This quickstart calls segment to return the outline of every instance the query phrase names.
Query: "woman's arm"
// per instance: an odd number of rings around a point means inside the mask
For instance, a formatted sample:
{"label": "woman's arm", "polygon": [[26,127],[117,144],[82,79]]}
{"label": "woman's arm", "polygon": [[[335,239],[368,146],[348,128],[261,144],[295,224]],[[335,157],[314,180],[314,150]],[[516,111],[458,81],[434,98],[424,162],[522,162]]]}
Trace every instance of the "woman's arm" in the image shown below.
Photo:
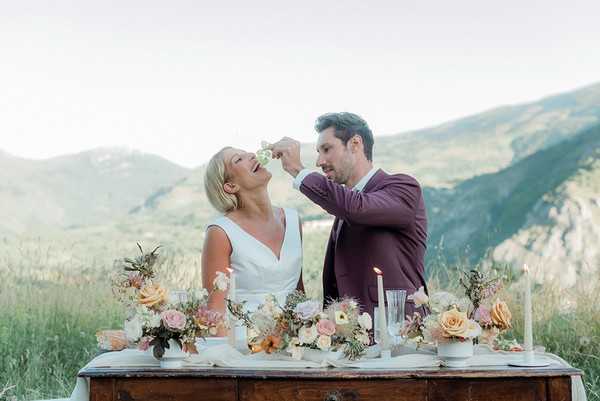
{"label": "woman's arm", "polygon": [[[219,271],[223,272],[228,275],[227,269],[230,265],[230,257],[232,250],[230,242],[224,230],[217,226],[210,226],[207,231],[203,245],[202,258],[201,262],[203,287],[210,291],[212,290],[214,279]],[[226,312],[225,297],[225,292],[218,291],[213,293],[209,300],[208,305],[209,309],[224,313]],[[221,328],[216,335],[221,336],[227,335],[225,328]]]}

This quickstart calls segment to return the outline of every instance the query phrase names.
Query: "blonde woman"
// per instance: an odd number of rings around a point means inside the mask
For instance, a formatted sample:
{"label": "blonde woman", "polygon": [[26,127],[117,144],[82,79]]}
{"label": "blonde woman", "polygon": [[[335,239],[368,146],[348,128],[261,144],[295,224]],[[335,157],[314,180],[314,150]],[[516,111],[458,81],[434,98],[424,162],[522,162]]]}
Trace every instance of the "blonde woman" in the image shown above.
{"label": "blonde woman", "polygon": [[[266,188],[271,178],[271,173],[259,164],[254,154],[238,149],[226,147],[213,156],[208,164],[205,176],[205,188],[208,199],[214,208],[222,214],[207,226],[202,255],[202,275],[204,286],[210,285],[219,271],[227,273],[227,268],[232,268],[236,276],[236,301],[247,301],[248,308],[252,308],[263,302],[266,295],[273,294],[282,304],[289,293],[297,289],[303,290],[302,273],[302,242],[301,225],[297,212],[293,209],[273,207]],[[212,309],[223,312],[225,308],[224,293],[214,293],[208,306]]]}

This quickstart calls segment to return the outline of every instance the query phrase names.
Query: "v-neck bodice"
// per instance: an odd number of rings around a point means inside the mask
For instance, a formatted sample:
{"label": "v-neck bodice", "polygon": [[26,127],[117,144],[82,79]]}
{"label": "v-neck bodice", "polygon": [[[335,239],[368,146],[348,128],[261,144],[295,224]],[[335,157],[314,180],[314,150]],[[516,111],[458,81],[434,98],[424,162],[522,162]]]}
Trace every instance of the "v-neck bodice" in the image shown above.
{"label": "v-neck bodice", "polygon": [[264,301],[265,295],[272,294],[282,303],[290,292],[295,290],[299,279],[302,265],[302,246],[297,211],[285,208],[285,229],[279,257],[277,257],[271,248],[250,234],[232,220],[224,216],[219,217],[207,226],[218,226],[224,230],[231,244],[230,266],[236,274],[236,293],[238,301],[246,301],[251,309]]}
{"label": "v-neck bodice", "polygon": [[283,239],[280,245],[279,252],[279,256],[277,256],[271,247],[266,244],[255,237],[237,223],[226,216],[222,216],[231,222],[233,226],[237,228],[241,233],[249,238],[260,246],[264,247],[267,252],[270,252],[273,257],[279,262],[284,255],[283,255],[285,248],[288,231],[289,224],[288,223],[288,213],[283,209],[284,215],[284,232]]}

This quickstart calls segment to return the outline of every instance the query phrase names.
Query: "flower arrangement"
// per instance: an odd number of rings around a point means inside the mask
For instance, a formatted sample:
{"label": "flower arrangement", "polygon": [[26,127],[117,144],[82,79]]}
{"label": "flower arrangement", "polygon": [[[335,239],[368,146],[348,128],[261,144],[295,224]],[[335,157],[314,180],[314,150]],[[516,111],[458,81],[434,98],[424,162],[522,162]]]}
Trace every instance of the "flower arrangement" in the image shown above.
{"label": "flower arrangement", "polygon": [[482,329],[482,333],[480,337],[480,342],[489,344],[493,348],[497,347],[497,339],[498,335],[512,328],[512,314],[506,303],[495,297],[503,286],[502,279],[498,277],[490,278],[485,274],[476,270],[472,270],[461,277],[460,282],[472,304],[471,317],[476,320]]}
{"label": "flower arrangement", "polygon": [[[205,288],[170,292],[158,281],[155,266],[158,259],[157,246],[151,253],[145,253],[139,243],[138,245],[141,255],[134,259],[125,258],[122,262],[122,270],[113,282],[113,290],[127,308],[128,316],[124,324],[124,330],[128,341],[138,345],[139,350],[146,350],[153,345],[153,355],[160,360],[166,349],[170,348],[169,340],[173,340],[184,350],[194,352],[196,337],[203,337],[216,334],[217,330],[223,323],[223,318],[220,313],[209,310],[207,304],[210,294]],[[228,278],[221,272],[213,284],[213,291],[227,289]]]}
{"label": "flower arrangement", "polygon": [[260,352],[272,353],[277,352],[287,352],[295,359],[302,359],[305,348],[326,351],[336,351],[341,350],[347,358],[354,360],[363,355],[370,341],[368,332],[372,327],[372,321],[369,314],[360,312],[360,308],[355,300],[347,298],[331,303],[323,310],[321,302],[309,299],[301,292],[294,292],[287,297],[285,305],[280,306],[273,296],[267,296],[264,303],[253,312],[246,311],[243,303],[234,303],[228,299],[228,308],[235,317],[241,320],[249,330],[248,341],[249,348],[253,353]]}
{"label": "flower arrangement", "polygon": [[403,329],[403,335],[417,342],[440,343],[456,340],[462,341],[479,338],[492,346],[498,333],[511,328],[511,313],[506,303],[498,299],[492,303],[491,301],[502,287],[502,282],[500,278],[491,279],[475,269],[461,276],[460,283],[465,288],[465,297],[458,297],[448,292],[437,292],[428,296],[422,287],[415,293],[406,297],[414,302],[417,307],[426,306],[431,312],[428,316],[423,316],[418,312],[414,312],[413,316],[408,317]]}

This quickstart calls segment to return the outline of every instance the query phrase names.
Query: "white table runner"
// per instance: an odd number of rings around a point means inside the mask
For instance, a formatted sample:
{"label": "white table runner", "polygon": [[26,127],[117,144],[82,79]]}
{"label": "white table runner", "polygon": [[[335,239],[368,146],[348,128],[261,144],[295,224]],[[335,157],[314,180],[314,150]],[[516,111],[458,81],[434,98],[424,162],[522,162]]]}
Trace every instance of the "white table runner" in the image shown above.
{"label": "white table runner", "polygon": [[[263,353],[250,355],[245,355],[228,345],[224,344],[205,349],[199,354],[188,357],[184,364],[184,368],[195,368],[218,367],[248,369],[264,368],[281,369],[300,369],[330,367],[368,369],[407,370],[421,368],[434,368],[440,366],[440,362],[435,353],[430,350],[418,350],[407,348],[399,349],[399,355],[388,359],[374,358],[365,358],[358,361],[340,360],[325,360],[321,363],[303,360],[299,361],[285,355],[274,354],[268,355]],[[159,367],[159,362],[150,353],[127,349],[122,351],[105,353],[98,356],[88,363],[85,368],[116,368]],[[509,362],[521,360],[522,356],[516,353],[504,352],[495,352],[486,347],[477,347],[474,355],[469,362],[470,367],[508,366]],[[84,378],[77,378],[77,383],[70,397],[70,401],[89,401],[89,380]],[[587,400],[581,376],[572,376],[572,401],[583,401]],[[556,355],[545,353],[537,353],[536,357],[557,366],[570,367],[568,363]]]}

